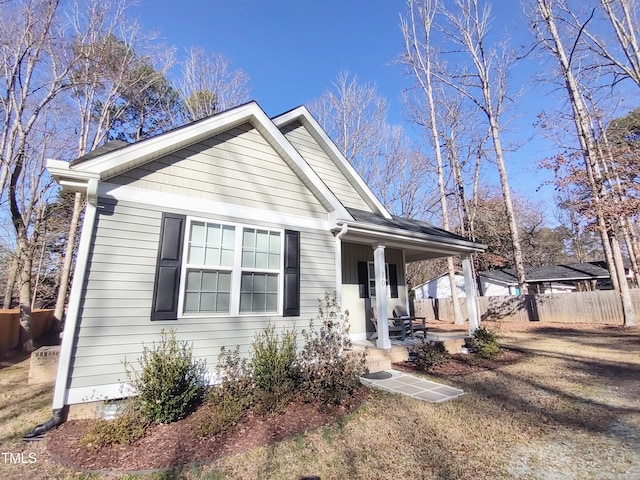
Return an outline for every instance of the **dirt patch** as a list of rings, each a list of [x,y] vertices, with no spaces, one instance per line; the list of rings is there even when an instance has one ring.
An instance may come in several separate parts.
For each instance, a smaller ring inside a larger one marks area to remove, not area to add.
[[[162,424],[151,427],[144,437],[129,445],[115,445],[97,449],[80,442],[94,421],[90,420],[68,421],[46,436],[46,447],[50,454],[59,461],[80,470],[89,471],[111,471],[126,472],[170,469],[189,464],[205,464],[226,456],[235,454],[273,443],[308,431],[327,424],[359,407],[367,398],[369,391],[363,387],[359,389],[348,404],[338,407],[321,410],[318,404],[311,404],[296,400],[289,404],[282,413],[263,416],[251,411],[246,414],[238,425],[231,431],[208,437],[200,437],[193,433],[197,430],[193,420],[201,415],[192,415],[185,419],[171,424]]]

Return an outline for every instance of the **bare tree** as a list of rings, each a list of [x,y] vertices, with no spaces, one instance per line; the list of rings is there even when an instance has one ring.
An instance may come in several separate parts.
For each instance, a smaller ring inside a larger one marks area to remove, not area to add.
[[[310,103],[309,108],[346,158],[367,183],[371,182],[375,169],[375,160],[380,156],[380,133],[386,131],[386,120],[388,108],[388,101],[379,95],[375,85],[359,83],[356,75],[351,76],[347,71],[340,73],[330,89],[326,90],[320,98]]]
[[[164,77],[174,63],[172,49],[158,43],[156,37],[145,34],[137,23],[129,20],[126,16],[128,0],[93,0],[74,4],[69,16],[72,33],[72,49],[75,55],[69,77],[69,82],[76,107],[78,136],[75,156],[79,157],[96,148],[111,138],[133,141],[161,132],[177,124],[179,117],[175,113],[178,97]],[[83,206],[82,193],[76,193],[74,201],[54,316],[58,325],[62,322],[71,272],[78,225]]]
[[[526,282],[522,252],[505,162],[504,151],[501,138],[501,118],[507,98],[506,85],[507,72],[514,59],[508,51],[505,40],[490,46],[487,38],[490,32],[491,18],[489,5],[481,9],[477,0],[455,0],[452,7],[441,10],[447,24],[442,26],[443,31],[458,53],[466,56],[468,63],[463,64],[455,73],[449,69],[434,73],[438,79],[458,91],[476,106],[485,116],[490,133],[504,201],[506,217],[510,232],[513,252],[513,260],[520,291],[526,294]]]
[[[573,113],[575,126],[585,167],[587,182],[596,220],[603,239],[603,246],[608,244],[611,250],[613,262],[612,278],[617,277],[623,312],[625,326],[631,326],[636,324],[635,311],[631,301],[620,249],[616,222],[607,221],[605,210],[606,193],[598,160],[598,154],[596,144],[593,137],[589,117],[583,96],[574,72],[575,67],[572,62],[574,52],[584,28],[579,29],[576,36],[568,41],[572,47],[568,54],[565,45],[566,40],[562,38],[557,25],[557,19],[553,0],[537,0],[537,16],[534,26],[539,39],[544,48],[556,59],[560,72],[564,81],[567,94]]]
[[[424,96],[428,109],[426,116],[426,123],[436,161],[436,168],[442,217],[442,225],[445,230],[450,230],[449,213],[447,202],[447,195],[440,139],[436,116],[436,108],[433,91],[432,59],[430,38],[438,1],[425,0],[419,4],[416,0],[408,0],[409,14],[408,18],[401,18],[401,24],[405,45],[405,50],[402,60],[411,70],[421,92]],[[452,257],[447,257],[447,268],[453,305],[455,324],[462,324],[464,321],[458,297],[454,263]]]
[[[589,29],[584,29],[584,34],[590,41],[590,46],[603,60],[602,65],[614,72],[614,84],[626,78],[630,79],[640,87],[640,43],[639,39],[640,25],[638,18],[638,10],[639,6],[637,0],[600,0],[599,2],[606,18],[612,27],[614,35],[607,35],[605,40],[594,33]],[[572,10],[562,3],[557,6],[565,9],[577,25],[582,26],[579,18]],[[613,37],[616,41],[612,42]]]
[[[179,83],[179,89],[182,95],[184,106],[188,120],[193,121],[204,118],[247,101],[249,97],[249,90],[248,86],[249,78],[241,69],[232,70],[230,59],[221,54],[215,54],[208,56],[202,48],[191,48],[184,63],[182,79]]]
[[[59,41],[64,37],[58,17],[59,1],[32,1],[28,2],[17,2],[3,6],[3,18],[12,18],[13,22],[2,22],[0,29],[0,61],[2,88],[1,108],[4,116],[0,136],[3,187],[6,187],[10,213],[16,239],[17,250],[20,260],[18,277],[21,318],[21,345],[24,350],[33,350],[31,331],[31,289],[33,254],[33,247],[39,232],[38,223],[43,221],[44,204],[51,187],[51,181],[42,175],[44,159],[50,150],[52,137],[45,132],[50,128],[49,121],[55,124],[51,108],[60,95],[68,86],[69,59],[65,57],[66,51]]]

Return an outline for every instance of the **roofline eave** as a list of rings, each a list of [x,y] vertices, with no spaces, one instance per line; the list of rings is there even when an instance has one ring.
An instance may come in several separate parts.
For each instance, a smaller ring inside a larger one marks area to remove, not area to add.
[[[371,240],[380,239],[380,243],[384,243],[385,239],[392,240],[398,242],[406,242],[407,246],[420,247],[430,246],[444,253],[450,253],[451,255],[468,254],[476,252],[482,252],[486,250],[487,246],[473,242],[455,239],[438,237],[433,235],[415,232],[359,222],[342,221],[340,220],[336,223],[340,226],[347,224],[349,233],[359,233],[365,236],[372,236]],[[343,238],[348,241],[349,234]]]

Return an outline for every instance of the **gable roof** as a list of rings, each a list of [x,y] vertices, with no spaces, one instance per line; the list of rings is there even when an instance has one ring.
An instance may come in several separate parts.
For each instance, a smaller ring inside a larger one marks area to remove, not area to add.
[[[281,129],[294,122],[300,122],[312,136],[318,144],[334,163],[349,182],[371,208],[374,211],[386,218],[391,219],[391,215],[347,160],[317,121],[305,106],[299,106],[272,119],[275,125]]]
[[[300,107],[270,119],[257,103],[253,101],[147,139],[130,144],[111,142],[98,149],[71,162],[52,160],[47,161],[47,169],[60,184],[70,189],[86,190],[91,201],[95,201],[98,182],[105,181],[152,161],[247,123],[251,124],[276,151],[329,213],[336,232],[344,230],[340,237],[348,231],[345,240],[363,243],[383,243],[391,247],[405,249],[405,260],[411,261],[455,255],[466,255],[472,252],[486,250],[486,246],[420,221],[392,216],[360,177],[306,108]],[[362,198],[371,211],[345,207],[337,196],[287,138],[281,129],[293,122],[300,122]]]
[[[92,152],[70,163],[56,160],[49,160],[46,167],[60,184],[80,188],[91,179],[105,181],[124,172],[243,124],[249,123],[256,128],[289,165],[325,207],[336,216],[350,218],[349,214],[339,200],[289,142],[256,102],[250,102],[147,139],[123,146],[106,144],[100,154]]]

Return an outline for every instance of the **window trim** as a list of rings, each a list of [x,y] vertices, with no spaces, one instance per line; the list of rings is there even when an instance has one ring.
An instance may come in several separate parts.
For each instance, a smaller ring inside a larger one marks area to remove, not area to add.
[[[195,216],[187,216],[183,244],[183,252],[180,273],[181,271],[178,300],[178,319],[204,318],[213,317],[217,318],[232,317],[258,317],[281,316],[283,311],[284,267],[284,229],[244,223],[239,223]],[[277,270],[278,280],[277,310],[272,312],[240,312],[241,279],[243,273],[276,273],[276,269],[252,269],[248,267],[242,267],[242,253],[244,229],[264,230],[279,233],[280,238],[279,265]],[[186,288],[186,276],[189,268],[198,268],[204,270],[227,271],[231,272],[231,282],[229,308],[229,312],[184,313]],[[189,242],[192,222],[203,222],[207,224],[217,224],[223,226],[229,226],[234,228],[234,261],[232,267],[209,267],[200,265],[196,266],[187,264]]]

